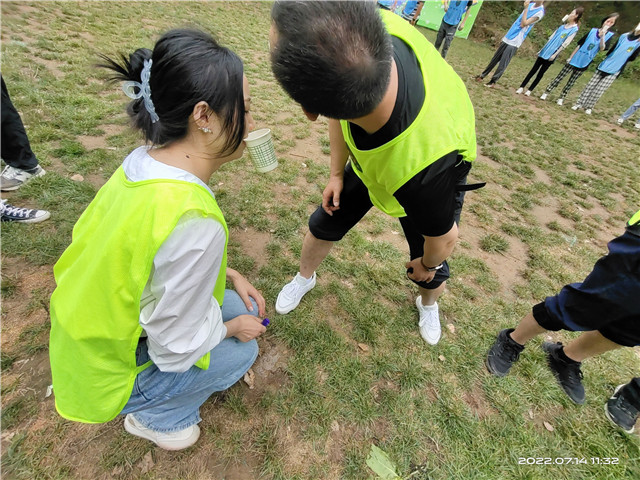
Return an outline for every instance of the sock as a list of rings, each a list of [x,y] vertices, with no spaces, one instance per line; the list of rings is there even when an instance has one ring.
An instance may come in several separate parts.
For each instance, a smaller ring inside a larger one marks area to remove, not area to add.
[[[437,302],[433,302],[435,303],[431,305],[423,305],[421,299],[420,304],[420,308],[426,311],[431,311],[438,310],[438,307]]]
[[[564,347],[562,347],[558,352],[558,358],[564,362],[566,363],[573,364],[581,365],[581,362],[576,361],[570,358],[566,355],[564,351]]]
[[[296,277],[296,282],[301,285],[303,286],[306,285],[312,281],[313,277],[313,275],[309,278],[308,279],[304,277],[298,272],[297,276]]]

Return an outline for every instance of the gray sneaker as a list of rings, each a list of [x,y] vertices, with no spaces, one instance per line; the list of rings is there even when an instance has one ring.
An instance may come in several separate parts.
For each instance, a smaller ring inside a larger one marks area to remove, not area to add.
[[[0,176],[0,187],[1,191],[13,191],[18,189],[26,182],[33,178],[43,176],[46,172],[43,168],[38,165],[32,172],[17,168],[7,165]]]

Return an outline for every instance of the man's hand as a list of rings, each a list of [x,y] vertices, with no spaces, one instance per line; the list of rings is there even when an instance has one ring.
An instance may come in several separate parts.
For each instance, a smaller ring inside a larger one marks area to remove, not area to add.
[[[257,317],[248,314],[246,315],[240,315],[224,323],[227,329],[226,338],[234,337],[243,342],[247,342],[256,338],[266,331],[266,327],[262,325],[261,320]]]
[[[460,31],[462,31],[463,30],[465,25],[464,26],[464,22],[461,22],[458,26],[457,30]]]
[[[405,264],[405,268],[414,270],[410,273],[408,273],[409,278],[417,281],[421,281],[428,282],[432,281],[435,275],[435,271],[430,272],[425,269],[422,264],[421,258],[420,257],[410,261]]]
[[[343,186],[343,181],[342,177],[332,176],[323,192],[323,198],[322,207],[328,215],[332,216],[334,211],[339,210],[340,196]]]

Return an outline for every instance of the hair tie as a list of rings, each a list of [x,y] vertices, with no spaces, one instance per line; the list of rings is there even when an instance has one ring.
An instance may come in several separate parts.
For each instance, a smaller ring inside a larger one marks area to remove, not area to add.
[[[151,91],[149,83],[152,63],[152,59],[146,59],[144,62],[144,66],[141,75],[142,82],[130,81],[125,81],[122,87],[125,94],[130,98],[135,100],[138,99],[143,98],[145,108],[150,115],[152,123],[158,122],[159,118],[155,111],[155,107],[151,98]]]

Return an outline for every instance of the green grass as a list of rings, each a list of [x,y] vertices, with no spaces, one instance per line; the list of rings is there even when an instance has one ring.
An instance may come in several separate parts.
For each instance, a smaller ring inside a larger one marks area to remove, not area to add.
[[[1,466],[8,478],[170,478],[367,479],[372,477],[365,461],[373,443],[388,453],[403,478],[500,479],[611,479],[640,477],[640,441],[609,426],[601,407],[615,386],[638,374],[638,351],[623,349],[584,362],[587,404],[575,407],[557,386],[546,367],[538,339],[532,341],[508,377],[499,379],[487,374],[482,359],[500,329],[514,326],[533,304],[558,291],[566,282],[581,281],[639,205],[640,175],[637,165],[640,138],[630,125],[617,126],[614,119],[637,98],[637,81],[619,78],[598,103],[592,116],[512,93],[534,62],[533,49],[519,51],[494,91],[472,81],[494,53],[489,45],[455,39],[446,59],[464,80],[475,107],[480,156],[469,181],[487,181],[487,188],[467,194],[460,227],[462,238],[451,259],[452,277],[439,303],[444,320],[443,337],[437,347],[427,347],[416,328],[415,289],[404,273],[407,251],[398,221],[372,212],[334,248],[318,270],[318,283],[293,314],[275,315],[272,306],[282,285],[296,273],[309,214],[318,206],[329,172],[329,142],[325,118],[312,125],[273,79],[268,60],[269,4],[225,2],[2,2],[3,76],[47,174],[8,196],[12,202],[51,210],[52,219],[37,225],[2,224],[2,311],[3,431],[8,433]],[[242,57],[251,87],[257,127],[271,127],[280,167],[267,174],[255,173],[246,158],[223,166],[210,182],[231,230],[229,264],[247,276],[265,296],[272,324],[260,344],[264,356],[275,350],[280,355],[277,372],[259,378],[255,392],[240,384],[202,406],[202,437],[194,448],[172,455],[124,433],[119,420],[93,428],[61,419],[43,389],[51,381],[47,367],[32,368],[34,359],[43,359],[50,324],[45,311],[53,285],[52,266],[70,241],[73,225],[100,187],[141,139],[127,127],[126,97],[94,67],[98,52],[112,55],[151,45],[164,30],[189,24],[206,28]],[[519,457],[617,457],[619,465],[520,465]],[[565,103],[575,99],[590,77],[589,72],[580,78]],[[562,60],[552,66],[535,93],[558,73]],[[140,464],[151,451],[155,466],[144,474]],[[264,237],[264,245],[242,243],[243,235]],[[90,147],[86,137],[101,137],[101,147]],[[566,342],[577,335],[563,332],[553,337]],[[420,30],[433,42],[435,32]],[[85,181],[70,180],[79,173]]]

